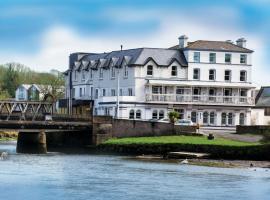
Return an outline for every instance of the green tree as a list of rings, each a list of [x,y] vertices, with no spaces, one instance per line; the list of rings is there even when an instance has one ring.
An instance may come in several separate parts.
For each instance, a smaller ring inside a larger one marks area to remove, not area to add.
[[[18,81],[18,74],[16,70],[15,69],[14,65],[11,63],[9,63],[6,71],[4,74],[2,86],[2,89],[7,91],[8,93],[11,97],[15,97],[15,91],[17,88],[19,84]]]
[[[168,116],[171,123],[174,124],[179,117],[179,113],[175,111],[172,111],[168,113]]]

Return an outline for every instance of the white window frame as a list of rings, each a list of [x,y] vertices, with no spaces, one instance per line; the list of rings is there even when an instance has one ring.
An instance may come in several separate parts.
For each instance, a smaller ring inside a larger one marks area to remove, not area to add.
[[[178,70],[176,65],[173,65],[171,68],[171,76],[173,77],[177,77],[178,73]]]
[[[124,65],[124,78],[127,78],[128,76],[128,66],[126,65]]]
[[[196,63],[200,63],[200,52],[194,52],[193,55],[193,61]]]
[[[200,80],[200,69],[198,68],[194,68],[193,71],[193,79],[196,80]],[[197,69],[198,75],[197,73],[197,78],[195,78],[195,72]]]
[[[240,54],[240,64],[247,64],[247,55],[245,54]]]
[[[209,63],[216,63],[216,53],[211,53],[213,52],[209,53]],[[213,59],[212,61],[210,60]]]
[[[99,68],[99,79],[103,79],[103,74],[104,76],[103,72],[103,68]]]
[[[209,78],[210,81],[215,81],[216,79],[216,70],[214,69],[209,69]],[[210,79],[211,76],[213,76],[213,79]],[[213,72],[213,74],[210,73],[212,70]]]
[[[232,82],[231,81],[232,74],[230,73],[232,73],[231,70],[225,70],[224,73],[224,81],[228,82]],[[229,75],[226,75],[226,72],[229,72]],[[226,80],[226,77],[229,77],[229,80]]]
[[[115,67],[112,66],[111,69],[111,78],[114,79],[115,79]]]
[[[230,64],[232,60],[232,54],[228,53],[225,54],[224,62]],[[230,61],[226,62],[226,56],[230,56],[228,58],[230,59],[228,60]]]
[[[247,71],[245,70],[241,70],[240,73],[240,80],[242,82],[246,82],[247,80]],[[242,73],[244,73],[244,78],[242,75]],[[243,78],[245,79],[241,80]]]

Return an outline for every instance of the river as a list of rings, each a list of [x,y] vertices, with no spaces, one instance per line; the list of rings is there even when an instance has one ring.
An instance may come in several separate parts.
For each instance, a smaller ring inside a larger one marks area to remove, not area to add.
[[[4,161],[0,161],[0,199],[3,200],[63,200],[84,200],[88,199],[101,200],[105,199],[112,200],[138,200],[142,199],[149,200],[161,199],[168,200],[174,199],[177,200],[181,199],[204,200],[208,199],[215,200],[235,199],[240,200],[269,200],[270,196],[270,171],[264,169],[255,171],[247,169],[216,168],[185,165],[181,165],[177,163],[157,162],[148,162],[131,159],[122,156],[65,154],[59,153],[49,153],[46,155],[36,155],[16,154],[15,149],[16,143],[0,143],[0,151],[7,151],[10,157]]]

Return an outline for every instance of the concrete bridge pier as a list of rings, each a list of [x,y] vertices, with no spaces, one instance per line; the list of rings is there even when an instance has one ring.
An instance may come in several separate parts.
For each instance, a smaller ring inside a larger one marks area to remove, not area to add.
[[[36,132],[19,132],[18,137],[17,143],[17,147],[16,149],[17,153],[21,153],[40,154],[45,154],[47,153],[46,136],[45,131],[43,130]]]

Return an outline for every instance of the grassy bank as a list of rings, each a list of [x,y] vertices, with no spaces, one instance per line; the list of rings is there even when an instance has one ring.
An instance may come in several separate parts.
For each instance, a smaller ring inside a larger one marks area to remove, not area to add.
[[[264,160],[270,160],[270,145],[266,144],[243,142],[220,138],[216,138],[213,140],[208,140],[207,137],[201,136],[162,136],[158,137],[139,137],[129,138],[111,139],[105,142],[98,147],[101,151],[120,153],[135,155],[148,154],[154,154],[165,155],[169,152],[178,151],[185,151],[194,152],[207,153],[211,154],[211,158],[218,159],[238,159],[243,160],[247,159]]]
[[[208,140],[207,137],[203,136],[161,136],[157,137],[139,137],[127,138],[111,139],[105,142],[104,144],[111,145],[120,145],[141,144],[149,145],[154,144],[162,144],[160,145],[167,144],[184,144],[203,145],[211,145],[232,146],[244,146],[257,145],[260,143],[252,143],[237,141],[226,139],[221,138],[217,138],[213,140]]]
[[[0,134],[0,141],[5,141],[16,140],[18,136],[18,133],[16,132],[5,132],[1,131]]]

